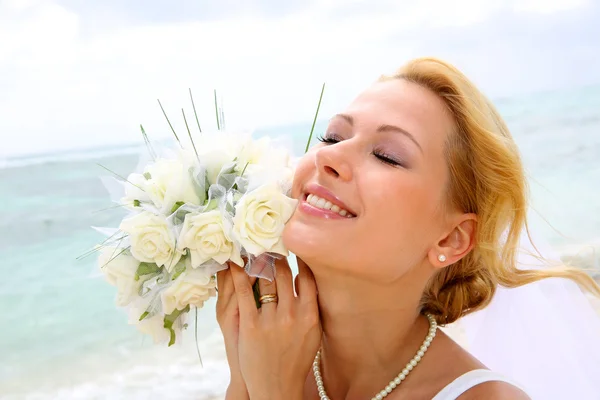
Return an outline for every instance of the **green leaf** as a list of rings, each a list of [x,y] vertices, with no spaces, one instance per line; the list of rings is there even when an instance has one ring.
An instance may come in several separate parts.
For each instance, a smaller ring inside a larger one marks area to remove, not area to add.
[[[236,203],[240,201],[243,196],[243,194],[239,192],[237,192],[233,194],[233,201]]]
[[[242,177],[244,174],[248,165],[249,165],[249,162],[247,162],[243,168],[239,176]],[[239,190],[238,185],[236,182],[232,187],[235,190]]]
[[[175,267],[173,271],[174,272],[172,277],[171,280],[174,280],[178,278],[185,270],[186,269],[185,264],[184,262],[179,262]]]
[[[175,213],[179,208],[185,204],[185,203],[180,201],[175,203],[171,210],[171,213]]]
[[[140,207],[141,204],[139,200],[134,200],[133,202],[133,206],[136,207]]]
[[[323,96],[325,88],[325,83],[323,83],[317,108],[313,121],[309,137],[306,145],[305,152],[305,153],[308,151],[313,134],[313,133],[317,119]]]
[[[175,332],[173,328],[173,325],[179,316],[190,311],[190,307],[189,305],[182,310],[177,310],[179,309],[174,310],[171,314],[165,315],[164,320],[164,328],[169,330],[170,334],[170,340],[168,346],[172,346],[175,342],[176,336]]]
[[[204,205],[205,207],[204,212],[210,211],[216,209],[218,206],[219,201],[217,199],[213,199],[209,201],[207,200]]]
[[[142,262],[139,265],[135,275],[135,280],[138,282],[141,276],[155,274],[160,273],[161,267],[160,267],[155,264]]]

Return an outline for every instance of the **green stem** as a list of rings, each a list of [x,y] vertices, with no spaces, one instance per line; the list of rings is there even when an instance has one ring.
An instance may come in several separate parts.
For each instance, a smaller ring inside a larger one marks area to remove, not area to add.
[[[220,130],[220,119],[219,114],[217,96],[217,92],[215,88],[214,91],[214,101],[216,118],[217,126],[218,130]]]
[[[188,132],[188,134],[197,158],[199,158],[199,156],[193,139],[192,136],[191,132],[189,128],[185,114],[183,107],[182,109],[182,113],[186,128]]]
[[[139,186],[134,184],[127,179],[113,171],[102,165],[97,163],[97,165],[104,169],[123,181],[128,183],[134,186],[143,191],[145,190]]]
[[[140,129],[149,153],[153,160],[154,162],[156,159],[156,153],[155,153],[153,148],[142,124],[140,124]]]
[[[157,100],[162,111],[175,137],[180,146],[181,147],[182,147],[181,143],[165,111],[159,99],[157,99]]]
[[[202,360],[199,347],[198,338],[198,309],[199,308],[195,307],[195,336],[196,348],[197,352],[200,362],[201,366],[203,366]]]
[[[191,90],[191,88],[189,88],[189,92],[191,101],[192,104],[195,117],[199,130],[200,134],[202,132],[197,114],[193,98]]]
[[[306,145],[305,152],[305,153],[308,151],[313,134],[320,108],[325,88],[325,83],[323,83],[317,108],[313,121],[308,141]]]

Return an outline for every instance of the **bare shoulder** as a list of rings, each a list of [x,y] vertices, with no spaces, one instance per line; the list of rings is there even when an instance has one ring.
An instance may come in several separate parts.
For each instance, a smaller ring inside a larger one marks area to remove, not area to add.
[[[530,400],[530,397],[520,389],[506,382],[498,382],[494,381],[480,384],[468,390],[460,396],[459,395],[458,400],[479,400],[483,399],[490,400]]]
[[[424,360],[423,364],[427,363],[427,370],[431,373],[430,379],[425,386],[432,390],[427,393],[422,393],[422,398],[430,398],[441,391],[457,379],[472,371],[479,370],[487,370],[487,367],[451,338],[441,331],[439,337],[435,336],[437,343],[433,344],[429,360]],[[507,382],[495,381],[489,381],[474,386],[459,396],[458,400],[531,400],[523,391]],[[452,360],[451,364],[447,360]]]

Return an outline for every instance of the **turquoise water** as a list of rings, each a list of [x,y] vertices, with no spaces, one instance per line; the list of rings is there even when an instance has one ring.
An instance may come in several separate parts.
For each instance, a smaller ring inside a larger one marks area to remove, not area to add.
[[[117,155],[119,148],[93,151],[0,161],[0,233],[0,317],[2,321],[0,344],[0,395],[14,398],[84,398],[145,398],[141,387],[151,387],[159,376],[181,376],[181,365],[174,367],[174,359],[195,357],[195,348],[191,341],[170,353],[155,348],[131,327],[124,312],[114,307],[114,290],[97,275],[94,257],[75,260],[102,238],[90,226],[116,226],[123,213],[117,209],[95,212],[112,205],[98,177],[104,174],[97,161],[125,176],[138,163],[135,152]],[[497,104],[508,123],[522,151],[531,182],[534,207],[561,232],[555,232],[535,216],[534,223],[550,243],[560,251],[571,245],[597,241],[600,236],[600,86],[575,90],[540,94],[518,99],[499,99]],[[303,151],[309,124],[256,132],[259,134],[290,134],[298,155]],[[99,378],[127,369],[152,368],[136,378],[146,383],[132,386],[125,372],[100,384]],[[216,326],[212,323],[202,327],[204,337],[209,337]],[[172,359],[157,361],[166,354],[178,354]],[[223,387],[223,382],[215,381],[212,386]],[[203,349],[210,353],[210,344]]]

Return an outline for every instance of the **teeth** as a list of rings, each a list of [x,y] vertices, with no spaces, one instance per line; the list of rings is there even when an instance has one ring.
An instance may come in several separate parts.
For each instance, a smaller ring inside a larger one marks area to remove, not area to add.
[[[341,208],[338,206],[331,203],[331,202],[312,194],[308,194],[306,201],[313,206],[321,209],[330,210],[339,214],[345,217],[351,218],[353,215],[346,210]]]

